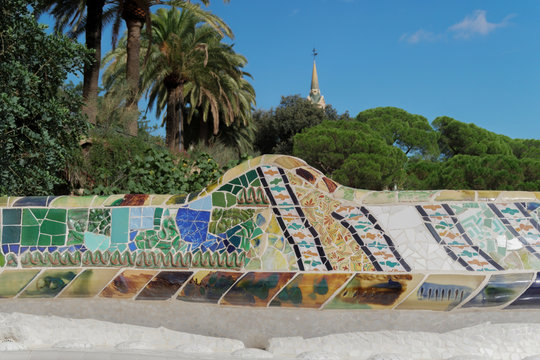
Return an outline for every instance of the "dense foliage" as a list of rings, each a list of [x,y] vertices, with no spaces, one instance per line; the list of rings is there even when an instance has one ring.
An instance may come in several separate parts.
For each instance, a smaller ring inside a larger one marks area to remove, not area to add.
[[[401,150],[388,144],[374,131],[366,124],[355,121],[326,121],[316,126],[310,128],[294,137],[294,155],[303,159],[312,165],[320,169],[337,181],[352,187],[376,189],[392,188],[401,184],[404,174],[403,168],[406,161],[406,156]]]
[[[0,11],[0,125],[0,194],[21,195],[32,195],[51,194],[54,188],[65,182],[61,176],[71,149],[78,147],[79,140],[86,128],[86,123],[80,112],[82,103],[81,98],[70,88],[62,87],[68,74],[80,70],[89,58],[87,52],[83,46],[60,35],[47,35],[43,26],[39,25],[31,13],[27,1],[15,0],[3,0]]]
[[[269,111],[256,111],[253,116],[254,121],[258,128],[258,132],[255,141],[256,148],[262,153],[268,153],[293,154],[293,137],[302,130],[316,125],[322,122],[326,117],[324,110],[314,105],[308,100],[298,95],[282,97],[278,107]]]
[[[387,107],[366,110],[358,114],[355,121],[326,121],[319,125],[308,128],[294,136],[294,155],[302,158],[342,184],[358,188],[377,189],[473,189],[540,190],[540,141],[515,139],[496,134],[472,124],[463,123],[448,117],[435,118],[432,128],[425,117],[411,114],[399,108]]]
[[[441,150],[441,161],[430,161],[419,159],[411,159],[408,163],[407,169],[408,175],[404,188],[427,189],[447,188],[452,189],[493,189],[538,191],[540,187],[540,140],[532,140],[512,139],[506,136],[496,134],[472,124],[463,123],[448,117],[437,117],[432,124],[439,134],[438,144]]]
[[[90,149],[83,153],[79,154],[78,161],[71,165],[71,187],[80,188],[83,193],[93,194],[138,193],[167,194],[189,193],[199,191],[222,175],[223,170],[208,154],[195,152],[181,156],[172,154],[165,148],[141,139],[144,132],[140,131],[138,138],[114,135],[96,140]]]

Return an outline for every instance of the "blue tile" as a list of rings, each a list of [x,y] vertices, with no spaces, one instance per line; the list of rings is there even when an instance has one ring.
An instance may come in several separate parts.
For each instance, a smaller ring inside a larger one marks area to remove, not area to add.
[[[211,196],[207,196],[194,202],[189,204],[189,208],[195,210],[202,210],[211,211],[212,209],[212,205]]]
[[[142,216],[145,217],[154,217],[155,208],[151,207],[146,207],[142,209]]]
[[[49,205],[50,203],[55,197],[51,196],[30,196],[28,197],[24,197],[17,200],[13,205],[15,207],[36,206],[45,207]]]
[[[144,229],[153,229],[154,225],[154,218],[152,217],[143,217],[142,220],[142,224],[141,228]]]
[[[141,228],[141,217],[132,217],[134,216],[130,217],[129,229],[132,230],[140,230]]]
[[[130,216],[133,217],[141,217],[142,215],[142,209],[139,207],[134,207],[130,208]]]

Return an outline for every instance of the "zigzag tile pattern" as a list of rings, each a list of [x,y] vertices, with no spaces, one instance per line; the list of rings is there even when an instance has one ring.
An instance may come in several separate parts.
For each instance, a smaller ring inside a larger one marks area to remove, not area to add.
[[[120,301],[185,301],[220,306],[281,307],[327,309],[420,309],[446,311],[465,309],[540,309],[540,193],[529,192],[455,191],[376,192],[352,189],[336,183],[299,159],[276,155],[266,155],[249,161],[229,171],[216,183],[199,193],[186,195],[146,195],[14,197],[0,198],[0,298],[43,298],[116,299]]]

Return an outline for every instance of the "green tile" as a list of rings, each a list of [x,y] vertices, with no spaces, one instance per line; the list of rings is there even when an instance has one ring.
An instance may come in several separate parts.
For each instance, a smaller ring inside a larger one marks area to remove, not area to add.
[[[49,220],[44,220],[41,227],[41,232],[45,234],[52,235],[62,235],[66,234],[66,225],[65,223],[61,223]]]
[[[37,245],[38,241],[39,233],[39,226],[35,225],[37,226],[23,226],[22,228],[21,241],[21,245],[26,246],[33,246]]]
[[[217,190],[223,191],[227,191],[228,192],[232,191],[233,187],[231,184],[226,184],[222,186]]]
[[[46,217],[48,210],[48,209],[37,208],[35,209],[30,209],[30,210],[36,219],[41,220],[42,220]]]
[[[67,222],[69,230],[74,230],[82,234],[87,229],[88,219],[88,209],[70,209],[67,215],[68,217]]]
[[[84,234],[71,230],[70,230],[68,234],[67,245],[66,243],[67,246],[78,245],[82,245],[84,242]]]
[[[56,235],[52,237],[52,245],[55,246],[64,246],[66,242],[66,240],[65,235]]]
[[[229,193],[227,193],[225,194],[226,198],[227,207],[230,207],[235,205],[236,203],[236,197]]]
[[[255,170],[248,171],[245,175],[250,183],[254,182],[252,181],[259,178],[258,177],[257,174]]]
[[[23,225],[39,225],[39,224],[33,213],[32,213],[30,209],[23,209],[22,222]]]
[[[225,194],[221,192],[214,192],[212,195],[212,205],[215,206],[222,207],[226,207],[226,205]]]
[[[48,213],[47,214],[47,219],[65,223],[67,219],[66,220],[67,211],[64,209],[50,209]]]
[[[50,246],[52,241],[52,237],[50,235],[42,234],[39,236],[38,245],[39,246]]]

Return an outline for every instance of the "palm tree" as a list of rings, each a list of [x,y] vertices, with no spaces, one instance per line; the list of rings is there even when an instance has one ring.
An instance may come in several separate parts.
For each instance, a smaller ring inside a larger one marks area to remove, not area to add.
[[[149,30],[151,21],[150,7],[156,5],[167,5],[185,8],[197,13],[212,26],[222,33],[232,36],[232,32],[220,18],[202,10],[198,5],[193,4],[188,0],[94,0],[90,1],[82,0],[43,0],[37,12],[49,11],[56,20],[55,29],[60,31],[70,28],[69,33],[75,37],[85,32],[87,48],[95,50],[93,62],[86,65],[84,69],[83,92],[83,97],[85,101],[83,112],[87,114],[90,122],[95,124],[97,111],[98,84],[101,61],[101,38],[103,25],[113,22],[112,41],[114,46],[117,40],[122,19],[126,24],[128,31],[128,65],[126,69],[126,79],[130,87],[131,95],[126,103],[129,108],[135,107],[139,97],[138,82],[140,70],[139,53],[141,28],[145,22]],[[128,133],[136,136],[138,128],[137,122],[133,121],[128,126]],[[209,4],[210,0],[199,0],[205,6]]]
[[[252,86],[242,77],[247,74],[240,69],[247,63],[244,57],[234,52],[231,46],[221,43],[222,37],[215,29],[203,23],[202,19],[196,13],[186,10],[181,12],[174,8],[169,11],[160,8],[152,18],[152,39],[143,42],[146,52],[149,47],[149,60],[142,73],[141,80],[142,87],[149,95],[149,108],[155,105],[158,117],[166,109],[165,123],[166,127],[166,144],[173,151],[183,150],[184,143],[181,139],[184,122],[183,116],[185,112],[189,121],[195,112],[199,112],[201,120],[206,123],[210,116],[213,120],[214,133],[218,133],[220,118],[224,119],[225,124],[230,124],[237,119],[247,122],[255,96]],[[120,47],[106,56],[105,61],[116,59],[105,71],[106,84],[110,87],[121,78],[127,59],[124,39]]]
[[[37,9],[38,14],[44,11],[49,10],[52,16],[56,19],[55,31],[63,31],[70,27],[69,34],[73,37],[78,37],[84,30],[85,34],[86,48],[94,50],[92,62],[85,64],[83,74],[83,98],[84,100],[83,113],[87,115],[89,122],[95,124],[97,111],[98,84],[101,58],[101,40],[103,20],[103,11],[105,4],[105,0],[94,0],[87,2],[83,0],[72,0],[60,1],[44,0],[41,4],[41,8]]]

